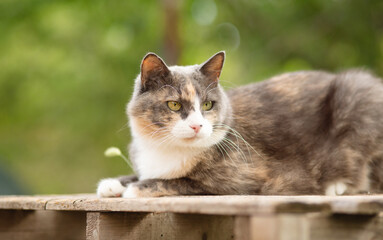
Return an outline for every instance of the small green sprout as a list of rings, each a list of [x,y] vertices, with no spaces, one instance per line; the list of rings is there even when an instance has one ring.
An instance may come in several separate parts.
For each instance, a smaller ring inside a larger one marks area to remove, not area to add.
[[[122,158],[128,165],[128,166],[132,168],[132,166],[130,162],[129,161],[126,156],[124,156],[119,148],[115,147],[109,147],[109,148],[105,150],[104,155],[107,157],[116,157],[118,156]]]

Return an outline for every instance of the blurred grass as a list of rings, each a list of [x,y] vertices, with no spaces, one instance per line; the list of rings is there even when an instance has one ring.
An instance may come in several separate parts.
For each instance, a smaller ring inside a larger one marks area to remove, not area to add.
[[[140,61],[146,52],[152,51],[166,57],[168,53],[163,41],[166,27],[164,1],[95,1],[2,0],[0,4],[0,158],[7,171],[13,174],[24,187],[34,193],[63,193],[92,192],[99,178],[131,173],[121,159],[106,159],[102,153],[107,147],[114,145],[124,149],[129,140],[129,131],[126,125],[125,106],[131,95],[133,80],[139,72]],[[262,0],[256,1],[242,0],[236,1],[186,0],[172,2],[178,6],[178,33],[180,45],[179,65],[200,63],[219,50],[227,50],[227,59],[222,77],[223,86],[231,87],[254,81],[258,81],[278,73],[306,69],[322,69],[332,71],[339,71],[346,68],[365,67],[383,76],[383,1],[335,0],[331,1],[309,0]]]

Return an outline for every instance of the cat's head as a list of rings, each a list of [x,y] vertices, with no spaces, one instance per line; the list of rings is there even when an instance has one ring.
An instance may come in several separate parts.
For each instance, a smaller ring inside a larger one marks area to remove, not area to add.
[[[229,123],[231,112],[231,108],[228,99],[219,83],[219,79],[224,62],[225,56],[225,52],[219,52],[204,63],[200,65],[184,66],[174,66],[168,67],[163,60],[154,53],[150,53],[145,56],[141,65],[141,72],[136,80],[134,93],[132,99],[128,105],[128,114],[131,126],[132,134],[155,144],[165,146],[192,147],[209,147],[217,143],[222,140],[226,133],[226,128],[224,125]]]

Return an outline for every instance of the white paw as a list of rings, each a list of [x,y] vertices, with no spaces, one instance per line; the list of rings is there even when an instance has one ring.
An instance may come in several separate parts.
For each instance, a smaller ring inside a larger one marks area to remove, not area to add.
[[[326,188],[326,190],[325,194],[328,196],[334,196],[341,195],[345,193],[347,189],[347,186],[342,182],[337,182],[330,185]]]
[[[135,198],[139,197],[139,191],[137,187],[133,187],[135,186],[133,184],[129,184],[125,191],[123,193],[122,197],[125,198]]]
[[[120,197],[125,190],[126,188],[121,184],[119,180],[111,178],[107,178],[109,179],[102,179],[99,183],[97,189],[97,196],[100,197]]]

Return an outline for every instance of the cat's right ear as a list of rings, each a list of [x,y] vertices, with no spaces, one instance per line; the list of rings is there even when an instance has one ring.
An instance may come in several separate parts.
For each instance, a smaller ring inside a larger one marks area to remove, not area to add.
[[[203,73],[210,81],[214,82],[218,82],[223,66],[225,58],[225,52],[223,51],[217,53],[209,59],[204,63],[202,65],[200,68],[201,73]]]
[[[152,86],[158,86],[166,82],[166,78],[167,78],[170,72],[170,71],[163,60],[160,57],[153,53],[150,53],[146,54],[142,61],[141,66],[141,85],[143,89],[147,89],[151,87]]]

